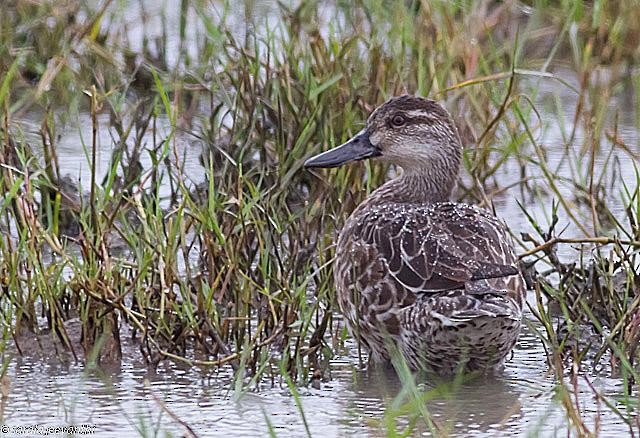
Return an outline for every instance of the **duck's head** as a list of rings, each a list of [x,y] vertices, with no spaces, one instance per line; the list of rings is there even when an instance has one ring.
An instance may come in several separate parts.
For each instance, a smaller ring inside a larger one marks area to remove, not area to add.
[[[451,173],[455,179],[460,161],[461,146],[456,127],[449,113],[439,104],[431,100],[416,96],[404,95],[392,98],[376,109],[368,118],[365,128],[344,144],[308,159],[305,163],[305,167],[316,167],[323,168],[336,167],[353,161],[374,158],[402,167],[406,173],[421,173],[428,174],[433,171]]]

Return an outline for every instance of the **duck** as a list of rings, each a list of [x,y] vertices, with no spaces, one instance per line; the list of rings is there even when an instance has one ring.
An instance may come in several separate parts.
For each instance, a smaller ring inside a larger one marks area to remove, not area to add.
[[[411,370],[426,370],[442,375],[480,371],[491,372],[502,368],[520,333],[525,287],[511,237],[504,222],[486,209],[465,203],[452,202],[451,198],[458,176],[463,148],[455,123],[445,108],[435,101],[418,96],[404,95],[389,99],[370,114],[363,129],[344,144],[309,158],[303,165],[307,168],[332,168],[363,160],[376,160],[399,167],[399,175],[380,186],[355,208],[338,234],[333,271],[337,302],[350,334],[367,350],[373,363],[403,359]]]

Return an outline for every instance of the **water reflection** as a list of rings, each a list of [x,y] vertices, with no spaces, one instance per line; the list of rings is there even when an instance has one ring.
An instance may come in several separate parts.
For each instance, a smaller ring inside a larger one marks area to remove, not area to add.
[[[492,376],[481,376],[462,382],[438,379],[434,381],[432,376],[418,379],[420,391],[425,395],[425,406],[439,431],[448,434],[466,433],[472,430],[479,432],[492,433],[502,430],[510,424],[518,424],[523,415],[521,401],[522,389],[508,379]],[[378,370],[363,374],[356,382],[352,388],[356,395],[345,408],[348,413],[360,412],[360,418],[369,419],[367,423],[371,423],[371,419],[383,419],[385,405],[380,401],[386,401],[388,407],[402,392],[402,381],[392,369]],[[364,426],[359,421],[351,422],[347,420],[345,424],[351,426]],[[419,424],[418,431],[427,432],[426,424]],[[373,430],[378,431],[377,422],[373,422]]]

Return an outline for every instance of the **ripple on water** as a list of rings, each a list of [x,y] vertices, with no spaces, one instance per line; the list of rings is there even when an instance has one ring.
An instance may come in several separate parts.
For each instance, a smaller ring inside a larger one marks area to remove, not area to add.
[[[180,436],[184,430],[159,407],[152,394],[160,398],[173,413],[203,435],[214,435],[232,432],[241,435],[264,435],[267,430],[267,417],[278,435],[305,435],[305,430],[297,405],[284,386],[245,393],[236,398],[230,389],[232,381],[228,372],[207,376],[194,369],[184,369],[165,363],[153,374],[140,365],[125,365],[118,374],[85,373],[80,366],[69,366],[24,358],[10,363],[11,393],[4,410],[6,424],[50,424],[91,423],[97,425],[101,436],[114,436],[159,428]],[[535,334],[525,327],[512,357],[501,374],[464,383],[453,387],[447,395],[427,402],[427,408],[441,428],[455,436],[517,436],[537,430],[542,434],[563,430],[566,423],[562,408],[553,400],[555,382],[545,363],[545,352]],[[383,420],[385,410],[403,386],[398,377],[391,372],[370,373],[357,370],[357,351],[351,343],[349,353],[332,364],[332,380],[319,389],[305,388],[300,390],[303,409],[313,435],[330,436],[359,434],[384,435]],[[625,431],[618,417],[600,403],[585,382],[579,382],[579,394],[583,416],[591,427],[599,411],[601,427],[609,431]],[[615,402],[622,392],[621,380],[602,376],[592,376],[592,384]],[[438,386],[432,380],[418,382],[426,390]],[[418,431],[428,436],[427,428],[419,422]],[[400,418],[398,425],[407,424]]]

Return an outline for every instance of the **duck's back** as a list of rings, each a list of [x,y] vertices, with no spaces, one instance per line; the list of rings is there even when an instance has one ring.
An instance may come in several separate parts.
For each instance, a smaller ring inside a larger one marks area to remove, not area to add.
[[[374,356],[389,356],[384,346],[389,337],[401,340],[413,336],[421,336],[430,330],[448,327],[455,331],[470,321],[483,319],[494,320],[520,322],[524,285],[519,273],[511,239],[501,221],[486,210],[465,204],[445,202],[430,204],[383,202],[372,205],[365,202],[352,215],[341,232],[338,243],[335,273],[339,303],[355,336],[368,345]]]

